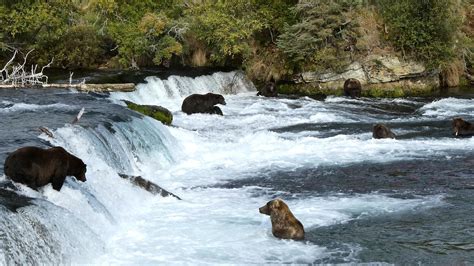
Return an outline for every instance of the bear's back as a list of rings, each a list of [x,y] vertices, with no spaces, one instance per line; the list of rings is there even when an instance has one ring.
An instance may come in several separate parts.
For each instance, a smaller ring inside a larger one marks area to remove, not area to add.
[[[197,112],[205,112],[209,110],[214,105],[210,99],[209,95],[193,94],[184,99],[183,103],[181,108],[183,112],[189,114]]]

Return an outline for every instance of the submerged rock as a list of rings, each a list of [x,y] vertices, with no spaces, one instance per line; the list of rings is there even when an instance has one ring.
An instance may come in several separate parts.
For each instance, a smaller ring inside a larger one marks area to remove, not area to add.
[[[19,194],[13,191],[17,189],[13,183],[9,181],[5,181],[0,183],[0,206],[2,206],[12,212],[16,212],[18,208],[20,208],[32,205],[32,198],[22,195]]]
[[[180,201],[182,199],[178,196],[162,188],[156,184],[148,180],[147,180],[140,176],[133,176],[119,173],[118,175],[122,178],[128,180],[133,184],[155,195],[161,195],[162,197],[166,197],[171,196],[176,198]]]
[[[172,114],[169,110],[165,108],[160,106],[148,105],[141,105],[128,101],[123,101],[126,103],[128,108],[132,110],[136,111],[142,114],[153,118],[161,122],[166,125],[171,125],[173,119],[173,115]]]

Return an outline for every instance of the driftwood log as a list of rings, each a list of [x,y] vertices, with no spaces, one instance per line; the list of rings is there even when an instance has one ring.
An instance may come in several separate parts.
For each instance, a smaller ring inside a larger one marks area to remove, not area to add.
[[[135,90],[135,83],[120,83],[118,84],[43,84],[31,86],[25,85],[0,84],[0,89],[17,88],[25,88],[32,87],[36,88],[55,89],[76,89],[83,92],[112,92],[116,91],[125,92],[131,92]]]

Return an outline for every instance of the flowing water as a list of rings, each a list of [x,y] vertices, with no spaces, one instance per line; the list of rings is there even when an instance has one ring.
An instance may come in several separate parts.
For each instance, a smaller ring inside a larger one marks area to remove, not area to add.
[[[57,192],[49,185],[35,191],[21,185],[0,189],[0,264],[48,263],[134,264],[163,264],[172,262],[181,264],[328,263],[351,263],[440,264],[474,264],[474,138],[453,138],[449,121],[457,115],[474,121],[474,101],[472,93],[452,97],[395,99],[351,99],[331,96],[322,102],[308,98],[292,99],[255,97],[255,87],[239,72],[218,73],[196,77],[171,76],[167,78],[148,77],[134,92],[105,95],[77,93],[63,90],[0,90],[0,162],[15,148],[30,145],[41,146],[60,145],[84,160],[88,167],[86,183],[79,183],[69,176],[61,191]],[[260,214],[257,209],[275,197],[283,198],[306,229],[305,241],[280,240],[273,237],[269,217]],[[186,115],[179,111],[182,100],[191,93],[204,93],[209,91],[224,94],[228,105],[220,106],[225,116],[202,114]],[[125,108],[122,98],[142,104],[158,104],[170,109],[175,116],[170,128]],[[154,196],[120,178],[117,173],[141,175],[184,199]],[[387,123],[398,139],[374,140],[371,136],[372,124]],[[68,124],[83,106],[86,111],[78,126]],[[36,129],[41,125],[50,128],[56,138],[51,139]],[[21,206],[12,208],[12,200]]]

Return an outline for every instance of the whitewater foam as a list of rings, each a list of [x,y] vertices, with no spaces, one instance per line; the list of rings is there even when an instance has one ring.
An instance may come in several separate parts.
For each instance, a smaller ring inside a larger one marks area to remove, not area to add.
[[[35,112],[44,111],[49,109],[58,110],[73,110],[77,109],[77,107],[65,104],[59,103],[50,104],[44,105],[33,104],[23,103],[13,103],[8,101],[4,101],[2,102],[8,106],[0,109],[0,113],[22,112]]]
[[[330,256],[337,251],[316,244],[310,239],[303,241],[279,240],[272,236],[269,217],[258,213],[258,209],[275,195],[285,195],[284,199],[309,232],[317,228],[369,217],[382,216],[443,206],[445,196],[439,195],[403,199],[375,193],[363,195],[333,194],[326,196],[312,196],[292,195],[272,188],[250,187],[228,189],[211,186],[229,181],[259,176],[262,171],[291,171],[298,168],[315,168],[328,165],[346,165],[364,162],[382,163],[403,160],[421,160],[440,157],[449,160],[455,156],[472,153],[474,149],[474,139],[432,138],[424,137],[402,140],[387,139],[375,140],[371,138],[370,127],[363,133],[341,132],[322,128],[333,123],[352,124],[390,121],[396,116],[376,109],[376,100],[330,97],[324,102],[308,99],[270,99],[255,96],[255,87],[234,72],[191,78],[173,76],[165,80],[151,77],[133,93],[111,93],[111,100],[127,99],[142,104],[159,104],[171,109],[174,115],[173,127],[166,127],[151,118],[131,118],[126,122],[113,122],[92,127],[86,127],[67,125],[54,131],[54,140],[42,135],[43,139],[65,148],[82,159],[88,165],[87,182],[79,183],[69,176],[61,192],[54,191],[49,184],[38,192],[26,189],[22,193],[49,202],[44,213],[59,211],[61,226],[68,227],[63,235],[53,235],[65,247],[64,254],[73,263],[129,264],[184,263],[192,264],[227,263],[243,264],[258,263],[310,263]],[[182,99],[192,93],[210,92],[225,94],[228,105],[222,107],[225,116],[202,114],[188,116],[179,111]],[[142,176],[180,196],[184,200],[156,197],[120,178],[117,172]],[[434,119],[427,114],[415,114],[405,116],[401,122],[415,118],[425,122]],[[298,127],[307,124],[313,127],[290,133],[279,129],[290,126]],[[386,100],[388,104],[420,105],[416,102]],[[76,257],[71,242],[77,240],[81,257]],[[439,103],[426,104],[421,110],[439,109]],[[55,214],[50,218],[44,216],[44,224],[54,224]],[[448,104],[461,106],[467,102],[455,99]],[[474,111],[468,108],[459,111],[472,116]],[[349,248],[356,253],[362,248],[355,244]],[[320,136],[321,131],[334,135]],[[25,239],[30,240],[39,238],[32,236]],[[375,112],[367,116],[367,110]],[[90,247],[83,246],[90,241]]]
[[[420,110],[424,116],[440,118],[452,118],[460,116],[466,116],[470,117],[474,116],[474,99],[466,99],[448,98],[444,98],[446,99],[441,99],[427,104],[420,108]]]
[[[211,75],[206,75],[193,78],[180,76],[171,76],[166,79],[161,79],[157,77],[148,77],[145,79],[146,83],[137,85],[136,91],[129,93],[117,92],[111,93],[111,99],[116,100],[128,100],[138,104],[159,105],[163,106],[173,111],[180,110],[182,100],[187,96],[195,93],[202,94],[210,92],[227,95],[256,90],[254,86],[245,76],[243,72],[237,71],[231,72],[217,72]]]

